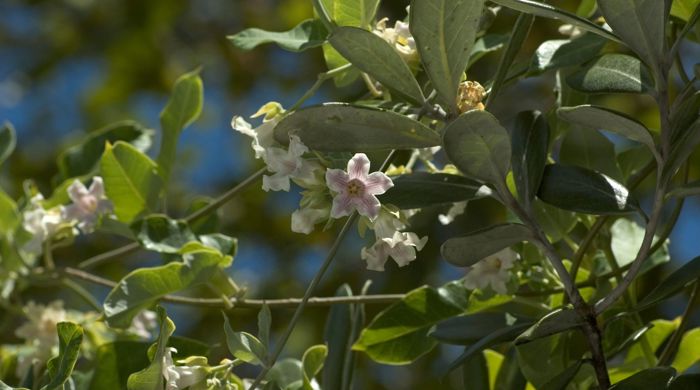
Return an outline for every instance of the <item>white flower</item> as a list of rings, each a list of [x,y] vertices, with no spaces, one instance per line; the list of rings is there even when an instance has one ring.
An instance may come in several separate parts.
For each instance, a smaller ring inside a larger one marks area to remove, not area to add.
[[[291,217],[291,230],[297,233],[310,234],[313,230],[315,225],[327,219],[329,215],[329,208],[322,209],[310,208],[302,208],[294,211]]]
[[[384,206],[380,211],[377,218],[371,223],[371,227],[374,231],[377,239],[388,238],[392,238],[396,232],[406,227],[406,224],[401,220],[399,211],[391,211]]]
[[[517,259],[517,254],[509,248],[507,248],[485,258],[472,266],[465,277],[464,282],[466,288],[471,289],[483,289],[490,285],[493,290],[500,294],[506,294],[507,290],[506,283],[509,281],[511,276],[509,270],[513,267],[514,263]]]
[[[312,162],[302,159],[302,155],[309,150],[301,141],[298,136],[290,136],[290,141],[288,150],[276,147],[268,147],[263,158],[267,165],[268,171],[275,173],[270,176],[263,176],[263,183],[262,188],[266,191],[289,191],[290,187],[290,179],[309,180],[313,180],[314,170],[319,166]]]
[[[463,214],[465,212],[468,201],[464,201],[462,202],[457,202],[452,205],[446,214],[441,214],[437,217],[442,225],[447,225],[453,222],[456,217]]]
[[[357,153],[348,161],[347,172],[340,169],[327,169],[326,174],[326,182],[329,188],[336,193],[333,199],[333,204],[330,217],[337,218],[351,214],[353,210],[357,210],[359,214],[363,215],[373,220],[377,217],[381,205],[376,196],[382,194],[392,187],[393,183],[389,177],[382,172],[369,173],[370,161],[364,153]]]
[[[41,204],[44,198],[40,193],[30,200],[30,206],[23,214],[23,228],[32,235],[31,240],[25,243],[22,249],[26,252],[34,254],[38,254],[42,252],[42,246],[43,242],[49,239],[58,229],[63,222],[62,213],[62,208],[58,207],[47,210],[45,210]]]
[[[206,370],[201,366],[178,366],[174,364],[172,357],[172,352],[178,352],[175,348],[166,348],[166,352],[163,357],[162,368],[162,374],[166,383],[166,390],[178,390],[187,388],[204,380],[206,376]]]
[[[415,41],[410,32],[408,23],[405,23],[401,21],[396,21],[393,28],[387,28],[386,25],[388,21],[388,18],[384,18],[376,23],[373,33],[381,37],[395,49],[406,62],[410,65],[416,64],[418,59]]]
[[[73,203],[63,209],[62,215],[65,221],[76,220],[78,223],[78,228],[85,233],[91,232],[94,228],[99,216],[112,211],[112,203],[105,197],[103,180],[100,176],[93,177],[89,190],[80,180],[75,180],[69,187],[67,191],[69,196]]]
[[[265,122],[257,128],[253,128],[252,125],[239,116],[234,116],[231,121],[231,125],[233,129],[253,138],[252,145],[256,159],[264,158],[266,151],[266,149],[275,145],[274,134],[274,128],[279,121],[279,117],[277,117]]]
[[[384,266],[389,257],[392,257],[399,267],[403,267],[412,261],[416,259],[416,251],[420,251],[427,241],[427,237],[420,238],[414,233],[404,233],[396,231],[392,237],[378,239],[372,247],[368,248],[363,248],[361,252],[361,258],[367,262],[367,269],[378,271],[384,271]]]
[[[58,345],[57,324],[66,320],[66,312],[63,308],[63,301],[57,300],[46,306],[39,304],[38,305],[31,301],[23,308],[28,321],[23,324],[15,330],[15,335],[20,338],[24,339],[27,344],[33,347],[33,353],[20,356],[17,364],[16,373],[18,377],[23,377],[29,369],[34,358],[43,363],[52,356]]]
[[[157,328],[158,324],[157,319],[157,315],[154,311],[148,310],[143,310],[133,318],[131,325],[127,330],[129,332],[135,335],[144,340],[149,340],[152,336],[152,331]]]

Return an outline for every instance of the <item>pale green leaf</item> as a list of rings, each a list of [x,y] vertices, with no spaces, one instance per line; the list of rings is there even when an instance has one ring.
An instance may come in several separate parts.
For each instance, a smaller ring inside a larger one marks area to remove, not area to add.
[[[56,326],[58,336],[59,348],[59,352],[58,356],[48,361],[47,366],[50,379],[49,383],[42,387],[42,390],[62,390],[72,373],[79,356],[82,341],[84,332],[82,327],[77,324],[69,322],[59,322]]]
[[[260,365],[267,365],[267,348],[254,336],[246,332],[235,332],[231,327],[228,317],[222,312],[224,319],[224,329],[226,336],[227,345],[230,353],[236,358],[251,364]]]
[[[300,23],[290,30],[282,32],[273,32],[255,28],[250,28],[233,35],[227,37],[232,44],[238,48],[244,50],[251,50],[260,45],[268,43],[274,43],[286,50],[297,52],[320,46],[325,42],[327,32],[320,21],[317,19],[308,19]]]

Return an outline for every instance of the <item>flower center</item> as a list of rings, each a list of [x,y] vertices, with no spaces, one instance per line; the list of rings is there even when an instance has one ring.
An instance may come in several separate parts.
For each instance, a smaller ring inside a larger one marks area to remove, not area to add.
[[[348,195],[355,197],[358,197],[363,195],[364,189],[364,184],[360,181],[357,179],[353,179],[348,182],[347,187],[347,191]]]
[[[80,202],[83,209],[85,211],[89,213],[92,213],[96,211],[98,204],[98,200],[96,197],[92,196],[86,196],[82,198]]]

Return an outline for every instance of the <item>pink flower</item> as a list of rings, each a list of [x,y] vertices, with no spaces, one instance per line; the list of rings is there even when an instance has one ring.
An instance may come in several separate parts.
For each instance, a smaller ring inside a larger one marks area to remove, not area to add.
[[[92,183],[88,190],[82,182],[75,180],[67,190],[69,197],[74,202],[63,210],[63,218],[66,220],[76,220],[78,223],[78,228],[85,233],[92,231],[100,215],[111,212],[112,208],[112,203],[105,197],[103,181],[101,177],[97,176],[92,178]]]
[[[376,218],[380,209],[380,203],[376,196],[382,194],[392,187],[393,183],[389,177],[381,172],[374,172],[369,175],[370,161],[364,153],[357,153],[348,161],[347,172],[340,169],[327,169],[326,174],[326,182],[329,188],[336,193],[334,197],[331,212],[331,217],[336,218],[349,215],[355,210],[372,220]]]

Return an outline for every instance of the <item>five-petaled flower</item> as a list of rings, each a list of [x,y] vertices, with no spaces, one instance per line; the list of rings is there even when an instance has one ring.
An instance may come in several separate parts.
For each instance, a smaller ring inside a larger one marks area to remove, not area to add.
[[[367,262],[367,269],[377,271],[384,271],[384,266],[389,257],[392,257],[399,267],[405,266],[412,261],[416,259],[416,251],[420,251],[427,241],[427,237],[419,238],[415,233],[395,231],[394,236],[378,239],[374,245],[368,248],[363,248],[361,252],[361,258]]]
[[[330,217],[338,218],[349,215],[355,210],[373,221],[379,213],[381,205],[376,195],[381,195],[394,185],[392,181],[384,172],[369,173],[370,161],[364,153],[357,153],[348,161],[347,172],[340,169],[326,169],[326,182],[329,188],[335,193]]]
[[[483,289],[489,285],[496,292],[500,294],[507,294],[507,289],[506,283],[510,280],[511,275],[509,270],[513,267],[514,263],[517,259],[517,253],[509,248],[506,248],[498,252],[483,259],[471,267],[464,280],[465,287],[469,289]]]
[[[103,181],[101,177],[97,176],[93,178],[89,190],[80,180],[75,180],[69,187],[67,191],[69,196],[73,203],[64,208],[62,214],[63,219],[67,221],[73,220],[77,221],[77,225],[80,230],[85,233],[91,232],[94,228],[99,216],[112,211],[112,203],[105,197]]]

